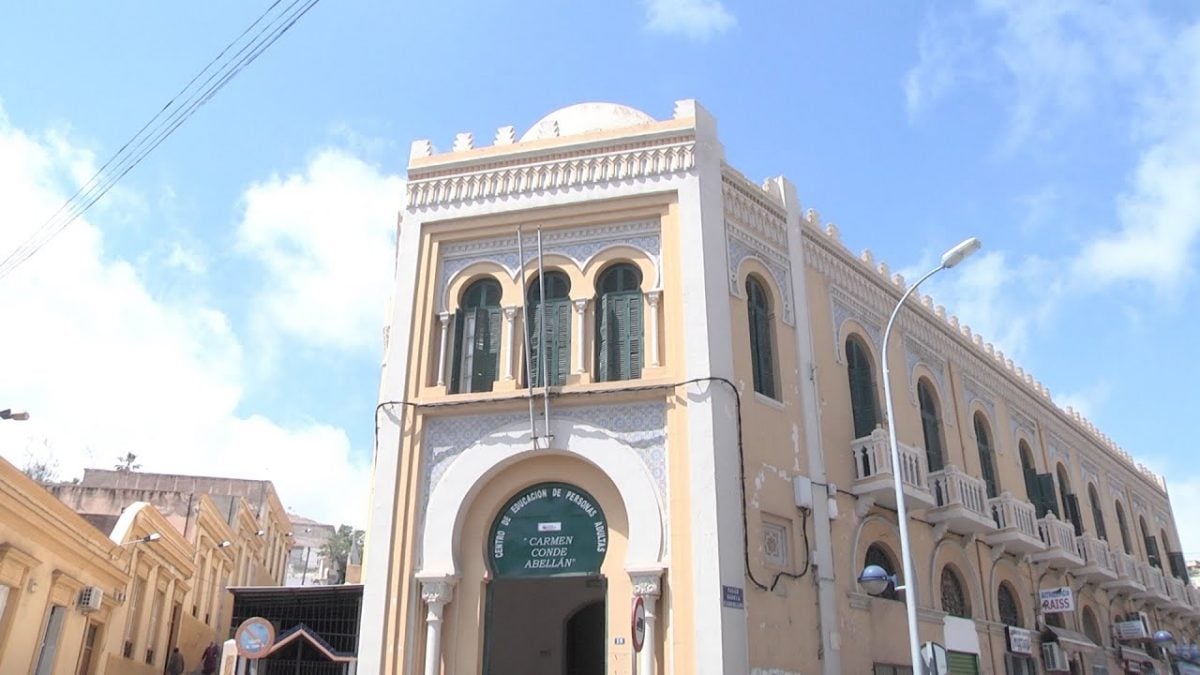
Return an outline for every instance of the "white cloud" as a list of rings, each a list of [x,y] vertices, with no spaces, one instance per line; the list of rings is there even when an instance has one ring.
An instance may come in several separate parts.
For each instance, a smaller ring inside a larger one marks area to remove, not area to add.
[[[380,350],[386,298],[393,278],[394,242],[397,208],[403,199],[403,179],[385,174],[342,150],[328,149],[315,154],[302,173],[274,177],[249,187],[244,194],[245,211],[238,229],[238,246],[264,265],[268,278],[255,300],[267,329],[275,328],[315,345],[344,349]]]
[[[102,256],[104,237],[98,224],[84,217],[5,280],[0,299],[0,374],[0,407],[22,407],[32,413],[29,422],[0,422],[0,454],[19,466],[36,457],[56,462],[61,476],[77,475],[86,466],[110,467],[120,454],[135,452],[146,471],[196,473],[273,480],[285,504],[318,519],[363,524],[369,460],[353,461],[349,442],[343,430],[313,421],[286,428],[260,415],[241,415],[245,350],[222,311],[201,301],[185,298],[168,302],[155,299],[135,267],[111,252]],[[31,135],[10,126],[0,110],[0,182],[7,197],[0,201],[0,223],[40,223],[73,189],[71,178],[91,174],[90,155],[72,144],[64,133]],[[10,250],[26,233],[7,226],[0,230],[0,249]]]
[[[1064,409],[1071,408],[1090,419],[1095,420],[1100,408],[1107,400],[1112,392],[1112,387],[1106,382],[1100,382],[1083,388],[1063,393],[1056,393],[1053,397],[1055,404]]]
[[[1200,528],[1193,526],[1195,514],[1200,514],[1200,474],[1184,477],[1172,473],[1168,483],[1171,504],[1178,530],[1182,551],[1188,559],[1200,559]]]
[[[906,106],[910,116],[915,116],[927,107],[935,104],[945,94],[955,86],[973,77],[979,47],[969,16],[960,12],[945,15],[929,12],[926,17],[918,43],[918,63],[907,72],[903,82]]]
[[[651,30],[664,33],[682,35],[691,39],[704,40],[733,28],[737,22],[736,17],[727,10],[720,0],[645,0],[647,16],[647,27]]]

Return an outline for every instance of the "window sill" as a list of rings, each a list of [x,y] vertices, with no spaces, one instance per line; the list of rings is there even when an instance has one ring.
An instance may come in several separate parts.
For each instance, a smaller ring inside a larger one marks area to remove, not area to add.
[[[783,402],[762,394],[756,391],[754,393],[755,400],[762,404],[780,411],[785,411],[785,406]]]

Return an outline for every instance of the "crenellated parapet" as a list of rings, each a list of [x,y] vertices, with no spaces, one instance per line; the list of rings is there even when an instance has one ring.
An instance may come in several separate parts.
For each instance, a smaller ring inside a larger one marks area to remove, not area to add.
[[[968,349],[970,354],[994,366],[994,371],[1000,373],[1008,383],[1030,394],[1058,413],[1059,417],[1096,444],[1105,449],[1128,467],[1165,491],[1165,479],[1135,458],[1078,411],[1070,407],[1059,406],[1053,399],[1050,390],[1022,367],[952,314],[948,314],[943,306],[936,304],[932,296],[918,292],[914,296],[915,303],[928,321],[941,328],[943,333],[954,337],[956,343]],[[843,261],[856,267],[885,291],[893,304],[908,287],[902,275],[892,273],[886,261],[878,261],[868,248],[856,255],[841,241],[838,227],[832,223],[823,223],[820,215],[815,209],[808,209],[801,221],[806,233],[812,240],[822,242],[827,247],[839,252]],[[874,314],[886,317],[886,311],[881,305]]]

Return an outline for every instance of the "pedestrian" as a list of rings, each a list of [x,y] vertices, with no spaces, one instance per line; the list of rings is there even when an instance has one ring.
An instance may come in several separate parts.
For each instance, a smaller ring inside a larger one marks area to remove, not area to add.
[[[219,658],[219,649],[214,641],[204,651],[202,657],[202,671],[203,675],[213,675],[216,671]]]
[[[184,659],[177,646],[175,647],[168,661],[167,668],[167,675],[182,675],[185,669],[185,664]]]

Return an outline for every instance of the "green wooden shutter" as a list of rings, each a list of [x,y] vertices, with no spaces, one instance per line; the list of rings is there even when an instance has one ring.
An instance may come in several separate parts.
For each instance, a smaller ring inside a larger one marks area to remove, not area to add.
[[[570,371],[571,351],[571,301],[560,301],[555,305],[554,316],[556,320],[554,328],[555,339],[553,344],[556,358],[551,363],[551,383],[555,385],[561,385],[565,384],[567,376]]]
[[[533,387],[541,386],[541,351],[542,347],[541,312],[540,303],[531,303],[526,309],[526,328],[529,351],[528,355],[530,366],[530,373],[528,386]]]
[[[611,322],[610,296],[604,295],[599,300],[596,316],[596,377],[596,381],[607,381],[609,377],[609,350]]]
[[[601,300],[600,324],[598,328],[598,380],[613,381],[637,378],[641,375],[643,356],[642,309],[641,292],[617,292],[605,294]]]
[[[626,342],[624,350],[625,361],[622,379],[635,379],[641,376],[643,361],[643,330],[642,297],[640,291],[627,294],[626,311]]]
[[[755,305],[752,298],[749,306],[750,342],[752,361],[752,375],[755,391],[772,398],[776,398],[774,379],[773,357],[769,317],[762,307]]]
[[[1066,503],[1067,515],[1074,528],[1076,536],[1082,536],[1083,532],[1082,521],[1077,496],[1069,492],[1064,498]]]
[[[500,334],[500,309],[483,307],[474,309],[475,320],[473,346],[473,358],[470,388],[472,392],[484,392],[491,391],[497,375]]]
[[[453,349],[451,355],[451,375],[448,392],[457,394],[460,390],[461,369],[463,353],[463,334],[465,319],[462,309],[460,309],[455,311],[454,324],[454,336]]]
[[[1031,504],[1038,506],[1041,502],[1039,481],[1035,470],[1023,468],[1023,474],[1028,500]]]
[[[870,436],[879,420],[876,412],[875,393],[870,364],[863,352],[863,348],[853,341],[847,341],[846,355],[848,364],[852,409],[855,438]]]
[[[1056,492],[1054,475],[1049,473],[1035,475],[1038,488],[1038,499],[1033,503],[1036,508],[1037,517],[1042,518],[1048,513],[1052,512],[1057,517],[1061,519]]]
[[[947,661],[948,673],[951,675],[978,675],[979,671],[978,664],[978,660],[977,655],[973,654],[951,651],[947,651]]]
[[[1153,535],[1147,535],[1144,539],[1148,562],[1161,570],[1162,566],[1157,543]]]

